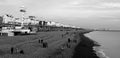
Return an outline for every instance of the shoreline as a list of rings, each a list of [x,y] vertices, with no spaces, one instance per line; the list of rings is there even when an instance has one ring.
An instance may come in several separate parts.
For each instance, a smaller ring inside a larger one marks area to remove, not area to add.
[[[97,41],[92,40],[84,35],[85,34],[79,34],[80,38],[79,39],[80,41],[77,46],[76,46],[74,50],[74,54],[72,58],[81,58],[79,57],[84,58],[99,58],[101,57],[97,56],[95,49],[94,51],[93,48],[94,46],[98,46],[98,47],[102,45],[99,44],[95,42]]]
[[[94,46],[93,49],[94,50],[96,51],[96,55],[97,55],[101,58],[111,58],[105,54],[107,54],[102,47],[104,47],[102,45],[104,44],[99,43],[96,39],[95,41],[97,41],[97,43],[101,45],[102,46]],[[90,35],[86,35],[86,34],[84,35],[88,37],[92,39],[93,38],[88,36]],[[95,31],[95,33],[98,32],[100,31]],[[94,33],[94,32],[93,31],[93,33]],[[88,34],[89,34],[89,33],[88,32]],[[95,35],[94,34],[94,36],[95,36]]]

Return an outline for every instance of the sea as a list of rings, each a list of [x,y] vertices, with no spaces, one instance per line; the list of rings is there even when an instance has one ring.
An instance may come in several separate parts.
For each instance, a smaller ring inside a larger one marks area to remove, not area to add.
[[[96,41],[101,45],[100,49],[103,49],[105,54],[107,55],[105,56],[108,56],[110,58],[120,58],[120,32],[114,32],[100,31],[94,31],[96,32],[92,32],[87,34],[84,34],[91,39]]]

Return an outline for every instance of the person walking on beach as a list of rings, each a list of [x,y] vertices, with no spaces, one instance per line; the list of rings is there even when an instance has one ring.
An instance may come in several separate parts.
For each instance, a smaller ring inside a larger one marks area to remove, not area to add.
[[[68,43],[72,42],[71,41],[69,37],[68,39]]]
[[[19,53],[21,54],[24,54],[24,51],[22,50],[21,49]]]
[[[15,53],[18,54],[24,54],[24,51],[22,49],[16,48],[15,49]]]
[[[43,44],[43,48],[44,48],[48,47],[48,43],[46,42],[41,43]]]
[[[43,39],[41,39],[37,41],[40,43],[43,43]]]
[[[14,47],[13,48],[12,46],[10,51],[12,55],[14,51]]]
[[[62,39],[64,35],[62,33],[61,37],[62,35]]]

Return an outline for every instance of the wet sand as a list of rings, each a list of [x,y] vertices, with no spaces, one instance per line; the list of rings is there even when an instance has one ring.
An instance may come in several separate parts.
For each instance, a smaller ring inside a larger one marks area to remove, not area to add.
[[[92,49],[92,47],[98,45],[94,43],[95,42],[91,40],[83,35],[85,33],[91,32],[89,31],[78,31],[80,32],[76,31],[64,32],[60,31],[56,31],[54,32],[40,32],[35,35],[18,36],[10,37],[0,37],[0,58],[75,58],[79,57],[78,58],[82,57],[86,58],[85,57],[91,58],[90,57],[94,58],[98,58],[95,53],[92,52],[96,52]],[[48,44],[48,46],[44,47],[42,42],[41,44],[39,41],[40,40],[44,40],[42,41]],[[10,51],[11,47],[14,47],[15,49],[12,55]],[[18,51],[20,50],[23,50],[24,52],[24,54],[22,54]],[[70,40],[70,41],[68,40],[69,38]]]

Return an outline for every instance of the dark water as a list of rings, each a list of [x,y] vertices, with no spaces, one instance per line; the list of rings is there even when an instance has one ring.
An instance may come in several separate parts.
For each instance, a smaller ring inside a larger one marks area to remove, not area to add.
[[[92,32],[88,34],[85,35],[88,37],[98,42],[102,45],[101,48],[102,49],[103,49],[107,57],[108,56],[111,58],[120,58],[120,32]]]

